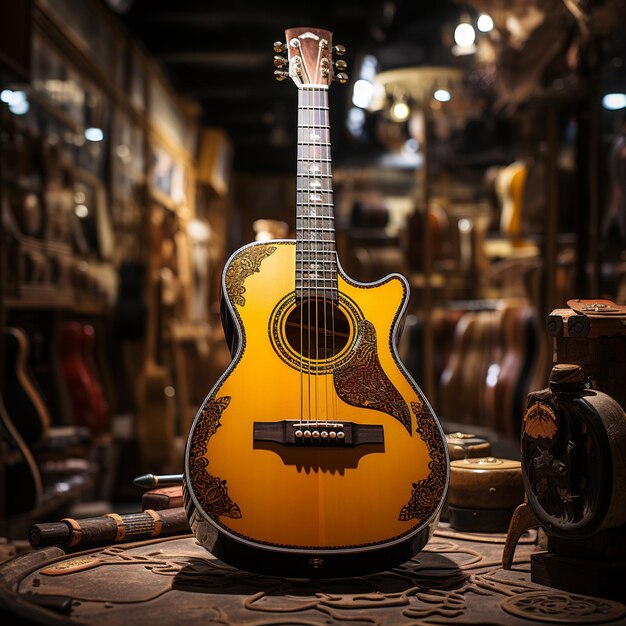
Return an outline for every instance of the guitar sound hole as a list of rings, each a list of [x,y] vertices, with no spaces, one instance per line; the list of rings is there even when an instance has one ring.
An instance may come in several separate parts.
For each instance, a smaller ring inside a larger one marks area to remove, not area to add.
[[[289,314],[285,322],[285,336],[292,349],[305,358],[313,360],[325,360],[333,357],[344,349],[350,338],[350,324],[348,319],[336,302],[330,300],[309,298],[301,300]]]

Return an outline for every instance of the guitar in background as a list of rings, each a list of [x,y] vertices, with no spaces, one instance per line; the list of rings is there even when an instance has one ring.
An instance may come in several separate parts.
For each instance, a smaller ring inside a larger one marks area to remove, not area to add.
[[[2,392],[6,409],[22,439],[31,450],[37,447],[43,442],[50,425],[50,416],[44,399],[28,369],[29,345],[29,340],[27,335],[22,329],[14,327],[7,327],[3,330],[4,350],[4,364],[2,386]]]
[[[409,559],[427,543],[435,526],[448,483],[448,460],[444,436],[432,409],[400,361],[396,345],[408,298],[408,282],[396,273],[372,284],[356,283],[339,266],[335,247],[328,103],[328,88],[333,77],[346,83],[345,62],[331,60],[331,32],[313,28],[287,29],[286,44],[275,43],[276,53],[286,51],[289,57],[275,56],[277,78],[290,77],[298,88],[298,118],[296,239],[249,244],[234,253],[224,268],[222,309],[224,326],[234,359],[205,400],[196,417],[189,436],[185,462],[186,508],[197,538],[219,558],[247,570],[285,575],[332,576],[381,570]],[[343,45],[333,50],[343,55]]]
[[[38,467],[31,453],[6,410],[3,399],[0,393],[0,458],[1,470],[4,480],[2,486],[5,492],[0,495],[0,500],[4,505],[4,513],[9,517],[25,514],[33,510],[41,501],[43,491],[41,477]]]
[[[85,359],[85,349],[89,350],[91,345],[91,333],[87,333],[87,338],[83,327],[80,323],[72,321],[63,323],[60,328],[60,348],[61,370],[69,395],[74,419],[77,425],[88,427],[93,435],[101,435],[109,430],[109,418],[108,407],[99,382]]]
[[[143,368],[140,378],[138,398],[137,436],[142,467],[149,470],[167,468],[172,461],[173,455],[173,442],[175,434],[175,410],[170,373],[168,367],[163,362],[163,340],[162,336],[163,318],[163,285],[162,256],[160,252],[151,259],[151,271],[148,287],[148,299],[149,299],[146,349]],[[162,225],[159,215],[159,210],[155,210],[151,219],[152,240],[156,244],[162,238],[160,232]],[[161,245],[154,245],[154,249],[161,250]]]

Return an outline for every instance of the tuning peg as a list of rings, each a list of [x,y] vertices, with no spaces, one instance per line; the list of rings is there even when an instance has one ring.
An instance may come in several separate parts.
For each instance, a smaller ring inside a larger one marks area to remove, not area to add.
[[[346,50],[345,46],[341,45],[336,45],[333,47],[333,51],[339,56],[343,56],[345,54]]]
[[[348,76],[346,73],[340,72],[334,76],[334,80],[340,83],[341,84],[345,84],[348,80]]]
[[[287,45],[279,41],[275,41],[277,42],[274,42],[273,47],[275,52],[278,53],[285,51],[287,49]]]
[[[286,71],[278,70],[274,70],[274,75],[277,81],[282,81],[286,79],[289,75],[290,74]]]
[[[281,68],[288,63],[287,59],[281,56],[277,55],[275,56],[274,57],[274,63],[275,67],[280,68]]]
[[[336,69],[340,71],[346,70],[347,69],[347,65],[346,61],[342,60],[336,60],[334,64]]]

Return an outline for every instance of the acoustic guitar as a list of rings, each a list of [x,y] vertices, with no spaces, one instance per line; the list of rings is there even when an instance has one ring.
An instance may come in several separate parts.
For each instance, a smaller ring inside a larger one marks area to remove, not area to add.
[[[9,517],[27,514],[40,504],[43,492],[41,476],[37,464],[6,409],[2,395],[0,395],[0,513]]]
[[[398,358],[396,345],[408,299],[408,281],[397,273],[371,284],[358,283],[346,276],[337,259],[334,232],[328,102],[328,88],[333,78],[345,83],[344,61],[331,61],[331,32],[312,28],[287,29],[287,44],[275,44],[276,51],[287,51],[288,58],[277,56],[278,78],[290,77],[298,88],[298,116],[296,240],[276,240],[246,245],[230,256],[223,273],[223,323],[234,358],[199,409],[188,438],[185,461],[186,508],[197,539],[217,557],[240,568],[255,572],[322,577],[381,570],[405,561],[423,548],[433,531],[447,489],[449,468],[445,437],[431,407]]]
[[[2,392],[6,409],[21,437],[29,448],[35,448],[42,443],[46,436],[50,425],[50,416],[44,399],[36,383],[29,370],[28,363],[29,347],[30,343],[27,335],[22,329],[15,327],[5,327],[3,331],[4,349],[4,374],[2,382]]]
[[[60,329],[60,341],[61,369],[70,398],[74,417],[78,425],[88,427],[94,435],[101,435],[109,429],[109,420],[108,407],[99,382],[95,377],[85,358],[85,350],[91,348],[91,329],[86,335],[82,325],[77,322],[69,321],[63,323]]]

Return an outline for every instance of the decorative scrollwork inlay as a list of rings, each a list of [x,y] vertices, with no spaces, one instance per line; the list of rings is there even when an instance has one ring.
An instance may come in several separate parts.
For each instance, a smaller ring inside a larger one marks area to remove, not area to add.
[[[352,358],[346,365],[337,368],[334,372],[334,383],[337,393],[341,399],[353,406],[374,409],[388,414],[397,419],[411,433],[411,417],[406,402],[383,370],[378,357],[376,334],[375,326],[367,320],[360,320],[358,324],[360,340]]]
[[[223,412],[228,406],[231,400],[231,396],[224,396],[219,398],[209,399],[203,408],[199,419],[194,429],[190,449],[189,474],[190,482],[197,500],[207,514],[216,519],[220,516],[224,516],[232,518],[241,518],[242,514],[237,504],[233,502],[229,496],[226,481],[212,475],[208,471],[209,462],[206,456],[208,443],[210,439],[220,426],[220,419]]]
[[[263,260],[273,254],[277,248],[274,246],[252,246],[241,251],[230,263],[226,271],[225,281],[227,293],[233,303],[242,307],[245,305],[246,301],[243,295],[246,291],[244,285],[245,280],[251,275],[260,271],[260,266]]]
[[[408,521],[414,519],[421,521],[430,516],[443,499],[447,472],[447,463],[446,452],[442,437],[431,412],[419,397],[417,402],[411,402],[411,408],[416,418],[416,430],[426,444],[431,459],[428,465],[430,472],[426,478],[413,484],[413,488],[410,500],[401,510],[399,517],[400,521]]]

